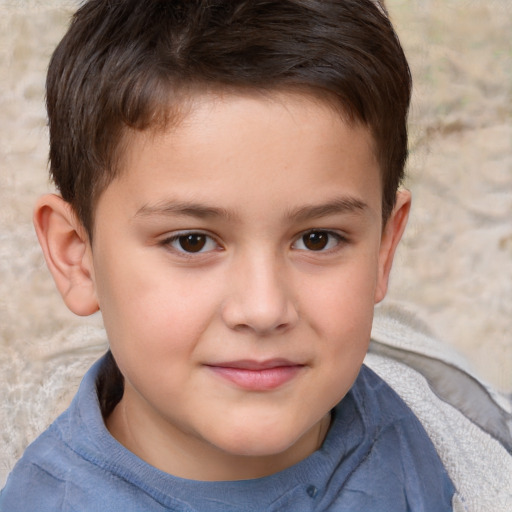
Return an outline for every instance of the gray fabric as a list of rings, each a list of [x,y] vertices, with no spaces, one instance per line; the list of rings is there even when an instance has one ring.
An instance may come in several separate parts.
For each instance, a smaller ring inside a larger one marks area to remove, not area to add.
[[[454,366],[434,358],[406,350],[394,348],[378,342],[373,341],[370,346],[370,352],[397,360],[420,372],[426,379],[433,392],[441,399],[453,406],[483,430],[500,442],[507,451],[512,454],[512,415],[498,405],[484,386],[475,378]]]

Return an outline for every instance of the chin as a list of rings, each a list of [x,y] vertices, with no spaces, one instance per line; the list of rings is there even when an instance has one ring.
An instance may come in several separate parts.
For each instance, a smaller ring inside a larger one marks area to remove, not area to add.
[[[261,427],[256,431],[252,430],[248,431],[241,429],[237,432],[231,432],[231,435],[216,444],[218,448],[225,452],[235,456],[248,457],[270,457],[281,454],[292,448],[300,439],[300,434],[295,434],[288,429],[287,431],[280,431],[279,429],[265,428]]]

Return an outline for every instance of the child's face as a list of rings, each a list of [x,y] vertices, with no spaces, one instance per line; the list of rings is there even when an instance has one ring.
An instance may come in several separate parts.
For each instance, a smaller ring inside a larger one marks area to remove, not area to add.
[[[374,303],[384,298],[389,262],[401,228],[381,229],[381,181],[368,130],[348,125],[329,106],[298,95],[277,94],[271,98],[244,96],[200,97],[182,124],[164,134],[137,134],[130,137],[123,173],[101,195],[95,215],[92,277],[112,350],[125,379],[125,395],[107,424],[117,438],[145,460],[175,475],[206,480],[249,478],[278,470],[303,458],[316,449],[326,430],[329,410],[347,393],[358,373],[369,343]]]

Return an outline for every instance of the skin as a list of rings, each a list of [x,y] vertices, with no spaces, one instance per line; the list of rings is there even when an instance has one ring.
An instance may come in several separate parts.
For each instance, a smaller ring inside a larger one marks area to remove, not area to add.
[[[125,378],[125,394],[106,423],[114,438],[148,463],[173,475],[200,480],[238,480],[268,475],[295,464],[319,448],[328,430],[331,410],[349,390],[358,373],[368,347],[374,307],[385,296],[392,259],[406,223],[410,205],[410,193],[399,191],[396,206],[386,225],[382,226],[380,174],[369,131],[364,126],[347,124],[331,107],[311,97],[279,92],[269,96],[239,95],[198,96],[182,124],[162,133],[130,133],[123,172],[101,193],[96,210],[93,247],[69,206],[57,195],[44,196],[35,209],[35,225],[50,269],[69,308],[79,315],[101,310],[112,351]]]

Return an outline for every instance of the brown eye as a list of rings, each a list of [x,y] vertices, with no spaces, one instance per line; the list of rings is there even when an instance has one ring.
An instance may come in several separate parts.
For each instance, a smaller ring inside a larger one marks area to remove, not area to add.
[[[185,235],[179,236],[177,240],[180,247],[183,251],[193,253],[199,252],[205,247],[207,240],[207,236],[200,234],[192,233]]]
[[[327,247],[329,240],[329,233],[321,231],[314,231],[303,235],[302,240],[304,245],[308,250],[315,251],[319,251],[324,249]]]
[[[171,250],[175,253],[186,255],[203,254],[212,252],[222,249],[213,237],[203,232],[188,231],[175,234],[175,235],[163,240],[160,245]]]
[[[342,235],[332,231],[324,230],[310,230],[298,238],[292,246],[293,249],[304,251],[320,252],[324,252],[332,250],[341,245],[347,242],[346,238]]]

